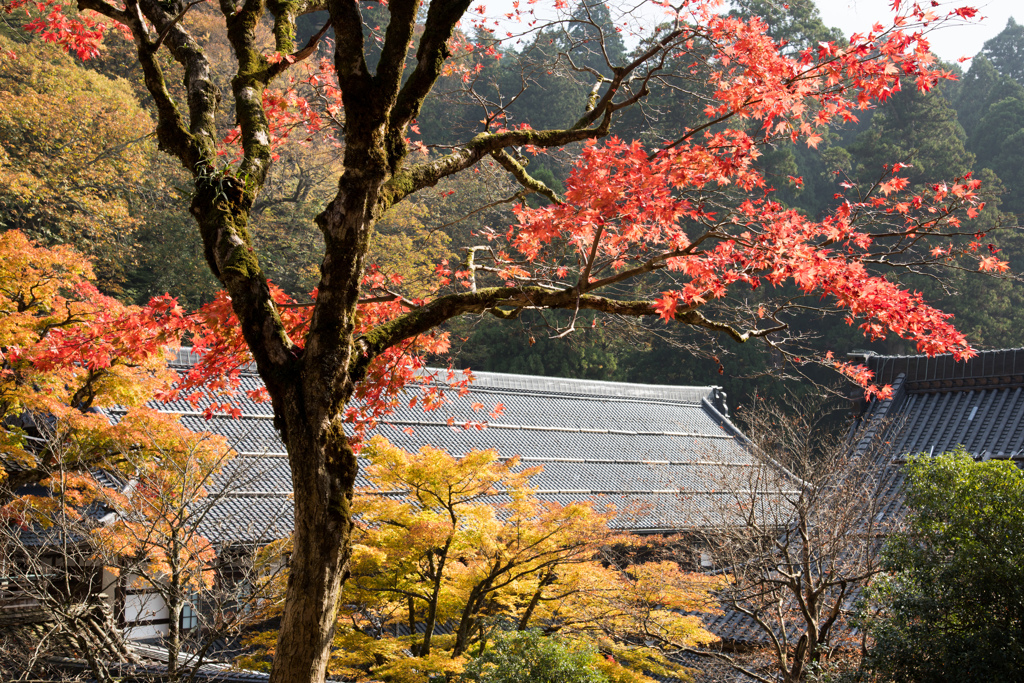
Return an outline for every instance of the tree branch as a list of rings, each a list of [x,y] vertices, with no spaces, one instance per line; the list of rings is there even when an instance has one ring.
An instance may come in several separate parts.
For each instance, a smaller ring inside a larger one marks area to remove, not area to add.
[[[602,137],[607,134],[611,118],[606,117],[598,128],[541,131],[525,130],[504,131],[493,133],[482,133],[458,150],[436,160],[422,163],[400,172],[385,185],[381,195],[380,213],[405,197],[421,189],[435,185],[442,179],[472,166],[485,156],[510,146],[532,145],[545,148],[565,145],[575,142]]]
[[[306,59],[314,53],[320,41],[333,24],[329,17],[327,21],[324,25],[317,33],[313,35],[302,49],[291,54],[288,59],[283,59],[269,68],[269,73],[268,82],[285,71],[291,66]]]
[[[332,24],[335,28],[336,37],[334,62],[339,85],[346,108],[352,110],[348,114],[364,110],[370,101],[372,82],[365,59],[361,14],[357,3],[350,0],[329,0],[328,5]],[[346,116],[346,122],[349,123],[350,116]],[[349,107],[350,103],[355,106]]]
[[[555,204],[563,203],[562,199],[551,189],[545,184],[529,175],[525,166],[503,149],[491,151],[490,155],[504,168],[524,187],[531,191],[542,195]]]
[[[429,5],[428,13],[416,55],[416,65],[406,82],[399,92],[393,108],[390,125],[393,132],[402,134],[406,127],[418,114],[423,101],[439,77],[445,62],[450,56],[447,44],[453,33],[454,28],[471,5],[471,0],[432,0]],[[405,45],[401,45],[403,59]]]
[[[374,81],[375,87],[379,89],[381,98],[391,103],[397,97],[402,79],[406,57],[413,34],[416,11],[419,5],[418,0],[391,0],[388,7],[391,17],[387,27]]]
[[[627,317],[660,316],[654,301],[640,300],[628,301],[612,299],[591,294],[578,294],[576,289],[556,289],[533,286],[523,287],[494,287],[444,296],[377,327],[355,340],[362,353],[350,374],[356,383],[363,377],[370,362],[385,350],[405,340],[427,332],[448,320],[467,313],[504,312],[501,307],[510,308],[516,311],[527,308],[588,309]],[[728,324],[708,319],[695,307],[677,310],[674,318],[677,322],[725,334],[739,343],[766,336],[780,329],[780,327],[740,331]]]
[[[167,34],[173,26],[177,25],[185,15],[192,7],[206,1],[204,0],[192,0],[182,9],[160,33],[157,39],[151,48],[154,53],[157,49],[158,50]]]

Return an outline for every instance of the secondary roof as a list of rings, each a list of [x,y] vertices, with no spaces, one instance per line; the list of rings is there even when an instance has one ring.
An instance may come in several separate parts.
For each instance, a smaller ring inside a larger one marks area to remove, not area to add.
[[[890,423],[891,453],[898,458],[917,453],[939,454],[961,445],[976,458],[1024,460],[1024,349],[983,351],[974,359],[956,362],[951,355],[929,356],[888,356],[868,355],[865,359],[867,366],[874,371],[876,383],[893,385],[893,400],[873,403],[865,413],[873,418],[882,418]]]

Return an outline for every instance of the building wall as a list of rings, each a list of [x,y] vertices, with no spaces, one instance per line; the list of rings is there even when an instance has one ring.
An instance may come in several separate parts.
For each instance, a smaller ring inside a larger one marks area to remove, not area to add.
[[[131,640],[145,640],[159,638],[167,635],[169,630],[169,611],[163,598],[143,581],[133,576],[124,576],[121,581],[121,606],[120,617],[125,637]]]

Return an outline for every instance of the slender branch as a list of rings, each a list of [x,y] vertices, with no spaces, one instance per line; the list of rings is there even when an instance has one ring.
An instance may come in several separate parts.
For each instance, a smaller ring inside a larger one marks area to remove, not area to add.
[[[431,229],[431,232],[443,230],[486,210],[492,208],[505,204],[520,201],[530,194],[527,190],[523,190],[506,198],[500,199],[481,206],[467,213],[461,217]]]
[[[392,111],[391,128],[394,132],[404,131],[406,127],[418,114],[423,101],[439,77],[444,64],[451,54],[446,44],[452,36],[455,27],[470,7],[472,0],[433,0],[429,4],[427,16],[416,55],[416,66],[399,92]]]
[[[589,286],[590,275],[597,256],[600,240],[604,231],[604,227],[602,224],[595,232],[589,256],[586,262],[578,282],[576,288],[581,291],[585,290]]]
[[[327,21],[324,25],[317,33],[312,36],[304,47],[298,51],[293,53],[287,58],[270,67],[269,72],[269,80],[279,75],[291,66],[306,59],[314,53],[320,41],[331,27],[332,23],[329,17]]]
[[[527,172],[526,167],[517,160],[504,149],[490,151],[490,155],[522,185],[529,190],[542,195],[555,204],[563,204],[562,199],[544,183],[534,178]]]
[[[520,310],[526,308],[582,309],[595,310],[628,317],[656,316],[660,314],[653,301],[642,300],[628,301],[612,299],[591,294],[580,294],[574,289],[554,289],[535,286],[521,287],[494,287],[444,296],[377,327],[357,339],[356,343],[363,353],[350,374],[355,382],[361,380],[370,362],[385,350],[405,340],[427,332],[449,319],[468,313],[493,313],[502,307]],[[706,318],[697,307],[676,310],[675,321],[725,334],[737,342],[743,343],[755,338],[761,338],[785,328],[785,324],[770,328],[741,331],[728,324]]]
[[[480,134],[458,150],[436,160],[422,163],[400,172],[386,184],[381,194],[381,211],[385,210],[405,197],[421,189],[435,185],[442,179],[472,166],[484,157],[510,146],[531,145],[542,148],[561,146],[575,142],[602,137],[607,134],[611,119],[606,117],[598,128],[541,131],[519,130]]]
[[[670,47],[674,41],[684,33],[683,29],[679,28],[668,33],[652,45],[626,66],[613,68],[613,76],[610,80],[608,89],[602,97],[573,125],[573,129],[581,129],[588,128],[599,119],[612,111],[614,98],[625,80],[629,76],[641,66]]]

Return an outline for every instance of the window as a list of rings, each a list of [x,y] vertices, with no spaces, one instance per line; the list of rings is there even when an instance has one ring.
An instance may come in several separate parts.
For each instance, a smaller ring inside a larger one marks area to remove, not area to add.
[[[199,616],[194,607],[192,601],[185,603],[182,609],[180,619],[180,628],[183,630],[191,630],[197,628],[199,624]]]

